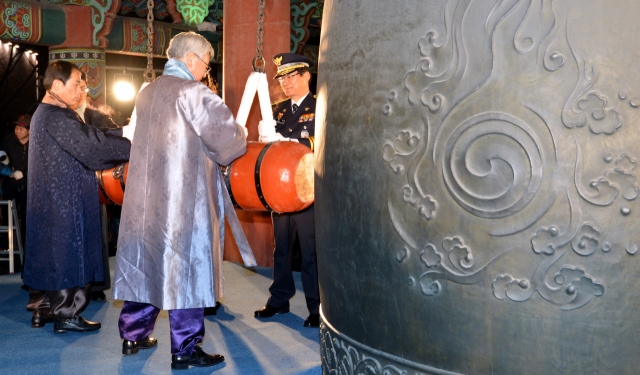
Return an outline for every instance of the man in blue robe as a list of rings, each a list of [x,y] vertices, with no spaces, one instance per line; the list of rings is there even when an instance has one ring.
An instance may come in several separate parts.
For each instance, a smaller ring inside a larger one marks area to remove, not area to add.
[[[37,290],[46,291],[41,302],[33,311],[32,327],[42,327],[49,321],[54,320],[54,333],[95,331],[101,327],[100,322],[90,322],[79,315],[90,302],[91,282],[102,281],[103,271],[99,204],[95,171],[111,168],[128,160],[131,146],[129,139],[106,133],[86,125],[71,108],[81,97],[81,70],[75,65],[65,61],[56,61],[48,67],[44,77],[45,96],[32,117],[29,156],[29,171],[27,207],[26,254],[24,276],[24,283]]]

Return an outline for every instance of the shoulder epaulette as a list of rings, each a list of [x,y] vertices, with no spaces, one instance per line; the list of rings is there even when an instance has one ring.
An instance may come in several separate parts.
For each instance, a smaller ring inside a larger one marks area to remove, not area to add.
[[[286,101],[290,99],[288,98],[286,98],[279,101],[276,101],[271,103],[271,106],[277,106]]]

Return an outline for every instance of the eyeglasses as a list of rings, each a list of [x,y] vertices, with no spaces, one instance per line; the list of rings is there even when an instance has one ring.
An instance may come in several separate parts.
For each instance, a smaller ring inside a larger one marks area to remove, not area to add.
[[[194,55],[200,59],[203,63],[207,67],[206,74],[210,74],[209,73],[211,69],[207,63],[201,58],[196,54],[194,52]]]
[[[298,72],[296,72],[283,76],[277,78],[278,82],[280,82],[281,83],[294,77],[300,75]]]

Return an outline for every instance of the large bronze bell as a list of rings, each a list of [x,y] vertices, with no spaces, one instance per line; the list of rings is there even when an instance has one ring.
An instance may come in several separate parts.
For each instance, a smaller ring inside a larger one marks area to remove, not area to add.
[[[315,165],[317,249],[322,306],[321,349],[324,374],[637,374],[640,368],[640,261],[637,251],[640,243],[640,167],[640,67],[640,2],[633,0],[397,0],[377,1],[352,0],[325,2],[319,64]]]

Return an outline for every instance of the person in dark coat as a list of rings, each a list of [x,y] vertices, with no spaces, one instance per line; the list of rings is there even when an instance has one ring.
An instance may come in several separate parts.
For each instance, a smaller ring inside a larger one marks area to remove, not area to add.
[[[29,139],[30,131],[31,115],[24,114],[19,116],[14,123],[15,127],[13,132],[5,137],[0,144],[0,150],[5,151],[9,160],[9,166],[13,169],[15,174],[13,178],[4,178],[2,182],[2,200],[15,200],[20,228],[21,240],[24,247],[25,233],[27,194],[28,161]]]
[[[87,102],[88,90],[87,77],[84,71],[81,75],[81,89],[82,93],[79,102],[70,108],[76,111],[86,124],[102,131],[111,131],[111,133],[122,137],[122,130],[108,115],[100,111],[89,106]],[[101,204],[100,207],[102,246],[103,270],[103,281],[92,283],[91,301],[106,301],[106,297],[104,290],[111,288],[111,281],[109,265],[108,232],[108,226],[107,209],[106,204]]]
[[[81,75],[81,86],[82,94],[79,102],[71,106],[80,116],[86,124],[102,131],[117,130],[110,134],[122,135],[122,129],[119,125],[115,123],[109,115],[89,105],[87,100],[88,92],[87,77],[84,71]]]
[[[297,235],[300,244],[301,258],[301,278],[308,310],[310,314],[304,323],[304,327],[319,327],[319,307],[320,303],[315,241],[314,206],[312,205],[303,211],[292,213],[272,213],[275,243],[273,281],[269,289],[271,295],[264,307],[254,313],[257,318],[270,318],[276,314],[289,312],[289,299],[296,293],[292,274],[291,255]],[[273,60],[278,68],[276,76],[284,92],[289,98],[278,105],[274,111],[275,128],[271,121],[261,121],[259,127],[261,142],[288,141],[295,141],[314,149],[315,112],[316,98],[309,92],[309,82],[311,78],[309,71],[310,61],[303,56],[289,53],[275,55]]]
[[[76,104],[81,95],[81,72],[77,66],[65,61],[57,61],[48,66],[43,80],[46,94],[33,116],[31,124],[27,210],[26,254],[24,276],[24,283],[37,290],[46,291],[41,302],[33,311],[32,326],[41,327],[50,320],[54,320],[54,333],[95,331],[101,327],[100,323],[86,320],[80,314],[89,303],[90,287],[92,281],[101,281],[103,277],[99,207],[95,171],[111,168],[128,160],[131,146],[129,139],[106,133],[86,125],[70,106]]]

